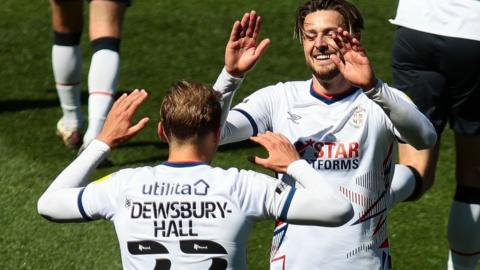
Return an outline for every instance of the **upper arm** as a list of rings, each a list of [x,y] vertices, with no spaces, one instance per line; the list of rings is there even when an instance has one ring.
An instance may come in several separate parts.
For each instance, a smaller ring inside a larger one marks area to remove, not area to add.
[[[247,97],[240,103],[235,106],[229,113],[224,127],[222,133],[222,143],[226,143],[244,140],[259,133],[263,133],[272,129],[272,105],[274,102],[274,95],[271,94],[274,88],[271,86],[259,90]]]
[[[38,213],[50,220],[58,222],[70,222],[89,221],[95,219],[112,217],[116,207],[115,198],[118,193],[118,180],[113,177],[106,177],[104,181],[103,179],[91,183],[85,187],[64,188],[52,189],[47,190],[40,198],[37,204]]]

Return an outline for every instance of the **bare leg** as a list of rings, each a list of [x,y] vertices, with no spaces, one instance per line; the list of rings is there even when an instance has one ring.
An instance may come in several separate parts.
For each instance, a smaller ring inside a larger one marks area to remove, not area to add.
[[[68,147],[78,147],[81,143],[81,138],[80,131],[82,124],[82,116],[80,108],[80,87],[82,68],[82,60],[80,46],[80,40],[83,24],[83,0],[77,0],[64,1],[54,0],[50,0],[52,15],[52,25],[54,32],[54,43],[52,47],[52,65],[58,94],[63,113],[61,120],[57,124],[57,133]]]
[[[94,0],[90,2],[90,12],[89,31],[92,48],[92,59],[88,77],[89,91],[89,125],[84,137],[84,146],[92,140],[98,135],[102,128],[106,117],[113,101],[113,96],[116,91],[120,65],[120,61],[119,50],[122,26],[126,5],[122,3],[113,1]]]
[[[411,146],[407,144],[403,144],[399,145],[399,163],[402,164],[407,165],[417,170],[417,171],[422,178],[422,185],[421,192],[418,197],[418,198],[428,190],[432,187],[435,179],[435,172],[439,156],[440,135],[435,146],[433,149],[421,150],[417,150]]]

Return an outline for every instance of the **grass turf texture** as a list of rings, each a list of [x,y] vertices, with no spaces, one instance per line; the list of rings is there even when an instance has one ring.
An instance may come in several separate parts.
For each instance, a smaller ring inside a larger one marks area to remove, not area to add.
[[[0,70],[1,87],[0,106],[0,210],[0,269],[121,269],[118,246],[112,224],[102,221],[85,224],[54,224],[42,219],[36,212],[36,201],[51,181],[75,156],[75,151],[66,149],[55,135],[55,125],[61,113],[55,91],[50,59],[52,35],[50,25],[50,13],[47,1],[5,0],[0,11],[0,62],[4,65]],[[256,89],[279,81],[304,79],[309,77],[309,72],[304,63],[302,50],[297,41],[292,40],[295,8],[304,0],[266,1],[245,1],[207,0],[169,1],[138,0],[127,12],[121,51],[122,61],[120,84],[120,92],[142,87],[149,90],[151,96],[139,113],[150,117],[152,121],[147,129],[129,143],[114,151],[110,158],[116,166],[98,170],[94,176],[99,177],[122,168],[147,164],[157,164],[165,159],[167,153],[165,144],[159,143],[155,133],[159,105],[167,87],[175,80],[190,79],[212,83],[223,65],[224,46],[234,20],[250,9],[255,9],[263,17],[264,25],[262,36],[272,38],[272,44],[261,61],[245,81],[234,103]],[[443,137],[442,152],[434,188],[419,202],[399,205],[390,213],[389,222],[391,249],[394,269],[445,269],[447,252],[446,229],[448,211],[454,188],[454,156],[451,132],[446,132]],[[386,20],[394,16],[396,3],[388,0],[364,1],[355,1],[363,13],[366,21],[363,41],[378,76],[387,82],[391,81],[390,52],[394,28]],[[267,269],[272,222],[262,222],[255,225],[248,247],[248,269]],[[224,167],[256,168],[246,161],[247,156],[260,152],[259,148],[247,143],[220,148],[213,165]],[[82,40],[84,63],[83,100],[86,104],[86,75],[88,70],[90,50],[85,34]]]

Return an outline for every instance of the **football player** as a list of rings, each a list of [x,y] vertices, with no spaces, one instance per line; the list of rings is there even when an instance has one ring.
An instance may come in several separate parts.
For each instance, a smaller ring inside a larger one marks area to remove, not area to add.
[[[456,159],[455,164],[456,189],[449,216],[448,227],[449,256],[448,263],[448,270],[476,270],[480,256],[480,162],[480,116],[477,105],[480,100],[480,70],[478,66],[480,59],[480,1],[449,0],[445,1],[427,1],[401,0],[398,5],[396,17],[391,22],[398,26],[392,51],[392,62],[394,85],[400,90],[408,94],[423,113],[433,122],[439,138],[448,121],[455,134]],[[418,198],[432,186],[434,182],[440,147],[440,139],[432,149],[419,151],[406,144],[399,146],[399,162],[414,167],[422,177],[422,187],[416,197]]]
[[[61,137],[67,147],[76,148],[82,146],[82,133],[83,119],[81,111],[80,86],[82,71],[82,58],[80,46],[81,35],[83,28],[83,0],[50,0],[52,15],[52,23],[54,35],[52,51],[52,64],[56,87],[63,113],[62,117],[57,123],[57,135]],[[119,51],[122,34],[122,24],[125,11],[130,4],[130,0],[90,0],[89,5],[89,35],[92,52],[91,62],[88,77],[89,98],[88,103],[88,128],[83,137],[83,142],[85,146],[98,135],[113,101],[113,96],[117,88],[120,63]]]
[[[145,127],[149,118],[144,118],[135,124],[131,123],[134,113],[147,96],[147,92],[135,90],[129,95],[123,94],[113,106],[98,139],[94,140],[52,183],[38,201],[38,212],[49,220],[61,222],[70,221],[88,221],[101,218],[113,221],[120,246],[123,268],[128,269],[246,269],[246,245],[250,225],[257,219],[274,218],[300,224],[331,226],[338,226],[348,221],[353,215],[351,204],[297,154],[293,145],[282,135],[270,133],[256,136],[251,139],[264,146],[270,155],[266,158],[254,157],[256,163],[280,173],[288,174],[305,188],[296,189],[266,175],[234,168],[226,170],[209,166],[216,150],[220,135],[222,112],[219,94],[211,88],[197,83],[181,81],[170,88],[161,106],[161,121],[158,126],[158,133],[169,145],[168,160],[156,166],[124,169],[83,187],[90,174],[112,148],[129,139]]]
[[[312,72],[312,78],[302,81],[291,81],[268,86],[253,93],[230,111],[221,138],[222,143],[240,141],[267,131],[280,132],[294,145],[301,156],[352,203],[355,213],[354,218],[341,227],[300,226],[280,220],[276,223],[272,244],[270,269],[349,269],[390,269],[391,265],[387,227],[387,211],[395,202],[407,199],[415,190],[417,179],[413,171],[406,166],[394,164],[394,150],[397,142],[406,142],[419,149],[429,148],[435,144],[436,134],[432,125],[405,95],[376,77],[361,42],[362,17],[356,6],[345,0],[312,0],[299,7],[296,20],[296,34],[303,48],[305,60]],[[271,42],[267,38],[259,42],[260,17],[253,11],[243,15],[241,20],[234,23],[225,54],[225,66],[213,87],[224,95],[224,109],[228,109],[234,90],[238,88],[246,74],[254,65]],[[299,187],[300,183],[293,181],[289,175],[279,174],[284,183]]]

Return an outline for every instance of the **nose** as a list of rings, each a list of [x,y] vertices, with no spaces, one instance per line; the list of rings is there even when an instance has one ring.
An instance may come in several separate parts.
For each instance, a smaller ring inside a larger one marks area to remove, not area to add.
[[[314,42],[314,46],[317,48],[324,48],[328,47],[328,41],[327,43],[328,36],[322,35],[318,35],[315,40]]]

